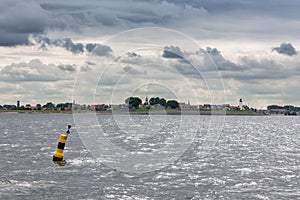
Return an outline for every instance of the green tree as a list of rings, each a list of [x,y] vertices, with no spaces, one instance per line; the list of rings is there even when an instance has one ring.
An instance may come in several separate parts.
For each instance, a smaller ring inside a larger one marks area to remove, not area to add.
[[[167,102],[166,101],[164,98],[159,99],[159,102],[158,102],[161,106],[165,107]]]
[[[129,105],[129,107],[131,106],[137,109],[139,108],[139,106],[142,102],[142,100],[138,97],[130,97],[126,99],[125,102],[125,103]]]
[[[282,106],[274,105],[271,105],[267,106],[268,111],[269,110],[274,109],[283,109],[283,107]]]
[[[31,110],[31,107],[30,109],[31,105],[30,104],[26,104],[25,110]]]
[[[294,111],[295,107],[291,105],[285,105],[283,108],[289,111]]]
[[[153,98],[155,97],[152,97],[152,99],[151,97],[149,101],[150,105],[154,105],[159,104],[159,102],[160,98],[158,97]]]
[[[166,106],[166,100],[164,98],[154,97],[156,98],[152,97],[149,101],[150,105],[154,105],[159,104],[164,107]]]
[[[166,107],[167,108],[175,109],[179,108],[179,103],[175,100],[169,100],[168,102],[167,100]]]
[[[36,104],[37,110],[41,110],[42,107],[41,104]]]
[[[56,109],[59,110],[64,110],[66,108],[72,108],[72,103],[60,103],[56,105]]]
[[[49,110],[54,110],[55,106],[56,105],[51,102],[46,103],[44,106],[43,104],[43,108],[47,108]]]
[[[56,105],[56,109],[61,110],[63,110],[65,106],[65,104],[64,103],[60,103]]]

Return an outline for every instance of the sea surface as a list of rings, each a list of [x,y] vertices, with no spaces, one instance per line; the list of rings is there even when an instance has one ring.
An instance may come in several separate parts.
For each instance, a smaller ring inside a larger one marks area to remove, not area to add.
[[[193,137],[188,146],[177,146],[185,151],[177,151],[178,157],[171,162],[155,161],[164,164],[156,168],[150,168],[144,171],[130,171],[130,165],[123,164],[128,168],[118,167],[114,168],[102,157],[98,157],[84,140],[85,136],[79,130],[83,128],[74,122],[72,114],[12,114],[0,114],[0,199],[137,199],[300,199],[300,117],[284,116],[227,116],[222,118],[222,128],[220,133],[213,135],[208,149],[205,144],[209,139],[209,135],[214,133],[214,128],[209,126],[211,120],[210,116],[186,116],[184,123],[180,129],[176,129],[182,120],[181,116],[155,116],[155,122],[157,126],[148,126],[152,123],[146,116],[140,115],[132,116],[136,129],[130,128],[132,132],[123,130],[126,124],[120,125],[116,124],[112,115],[96,115],[99,123],[90,125],[103,129],[107,140],[119,148],[127,152],[144,153],[158,151],[172,141],[172,137],[181,133],[188,136],[187,132],[193,132]],[[56,147],[59,135],[65,132],[68,124],[73,126],[67,141],[64,153],[67,164],[63,166],[56,165],[51,160]],[[145,130],[139,125],[149,121]],[[174,155],[170,147],[170,152],[163,150],[167,154]]]

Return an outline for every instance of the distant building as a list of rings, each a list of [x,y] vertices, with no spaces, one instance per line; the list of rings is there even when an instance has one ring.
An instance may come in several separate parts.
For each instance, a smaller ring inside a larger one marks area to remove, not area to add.
[[[151,109],[160,110],[165,109],[165,107],[159,104],[154,104],[156,105],[151,105],[150,107]]]
[[[128,105],[124,104],[119,104],[117,105],[111,105],[111,109],[114,110],[125,110],[127,108],[128,110]]]
[[[87,110],[87,106],[84,104],[85,105],[76,104],[74,100],[72,106],[73,111],[74,110]]]
[[[230,104],[223,104],[222,109],[224,111],[232,110],[231,109]]]
[[[209,104],[204,104],[202,108],[204,110],[211,110],[211,105]]]
[[[250,110],[250,108],[246,105],[241,106],[243,107],[243,110]]]
[[[211,105],[210,108],[210,110],[213,110],[218,111],[223,110],[223,105]]]
[[[179,105],[180,109],[183,110],[190,110],[190,104],[188,103],[189,104],[185,104],[185,102],[180,102]]]
[[[286,113],[286,109],[270,109],[269,111],[268,109],[268,114],[273,115],[284,115]]]
[[[104,110],[105,106],[104,104],[94,104],[96,105],[91,105],[91,108],[97,111]]]
[[[199,110],[199,106],[197,105],[190,105],[190,110]]]
[[[17,108],[16,105],[5,105],[7,104],[3,105],[3,109],[6,110],[15,110]]]
[[[38,107],[36,106],[30,106],[29,109],[34,110],[38,110]]]
[[[241,109],[240,108],[239,106],[238,106],[230,106],[230,110],[236,111]]]
[[[71,111],[72,109],[72,107],[64,107],[64,109],[63,107],[64,111]]]
[[[20,107],[20,101],[18,99],[17,104],[17,109],[21,108]]]

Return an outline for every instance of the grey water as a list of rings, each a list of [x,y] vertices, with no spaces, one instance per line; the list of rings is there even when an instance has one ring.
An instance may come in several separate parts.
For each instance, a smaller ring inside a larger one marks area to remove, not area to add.
[[[208,125],[211,119],[209,116],[186,116],[187,129],[180,129],[194,132],[193,139],[186,149],[173,162],[166,164],[158,169],[137,173],[114,169],[94,156],[80,132],[71,114],[12,114],[0,114],[0,199],[163,199],[300,199],[300,117],[280,116],[225,116],[221,131],[211,144],[209,149],[202,149],[208,135]],[[166,123],[168,128],[155,130],[161,133],[151,135],[144,140],[141,134],[137,139],[131,134],[121,130],[114,122],[113,115],[97,115],[98,126],[105,130],[105,135],[111,143],[127,151],[137,151],[146,152],[161,148],[173,133],[173,129],[181,120],[180,116],[167,116],[169,120],[164,119],[161,123]],[[52,157],[56,147],[59,134],[66,132],[67,124],[73,125],[65,147],[65,158],[68,163],[64,166],[59,166],[52,163]],[[137,122],[144,120],[145,116],[138,115],[133,117]],[[160,116],[156,116],[156,123],[159,123]],[[137,127],[138,132],[143,130]],[[147,126],[147,131],[152,128]],[[204,156],[203,151],[207,151]]]

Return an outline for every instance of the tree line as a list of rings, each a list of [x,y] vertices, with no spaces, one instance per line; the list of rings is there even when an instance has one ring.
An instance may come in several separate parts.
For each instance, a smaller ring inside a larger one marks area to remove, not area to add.
[[[153,97],[149,99],[149,102],[144,102],[144,104],[142,104],[142,100],[138,97],[129,97],[125,100],[125,104],[126,104],[130,107],[137,109],[142,105],[146,106],[146,107],[158,105],[165,108],[176,109],[180,108],[179,107],[179,103],[175,100],[167,100],[163,98],[157,97]]]
[[[269,110],[276,109],[284,109],[288,111],[293,111],[298,112],[300,111],[300,107],[296,107],[292,105],[278,106],[280,105],[271,105],[267,106],[268,111]]]
[[[51,110],[64,110],[66,108],[72,108],[72,103],[63,103],[55,104],[51,102],[47,102],[49,103],[43,104],[45,105],[37,104],[34,106],[33,106],[35,110],[40,110],[44,109]],[[30,104],[22,105],[19,107],[18,107],[15,105],[8,105],[4,104],[6,105],[0,105],[0,109],[19,110],[32,110],[32,105]]]
[[[285,111],[285,113],[283,114],[288,115],[297,115],[297,112],[300,112],[300,107],[297,107],[290,105],[281,106],[277,105],[271,105],[267,106],[268,111],[269,110],[278,109],[284,109]]]

